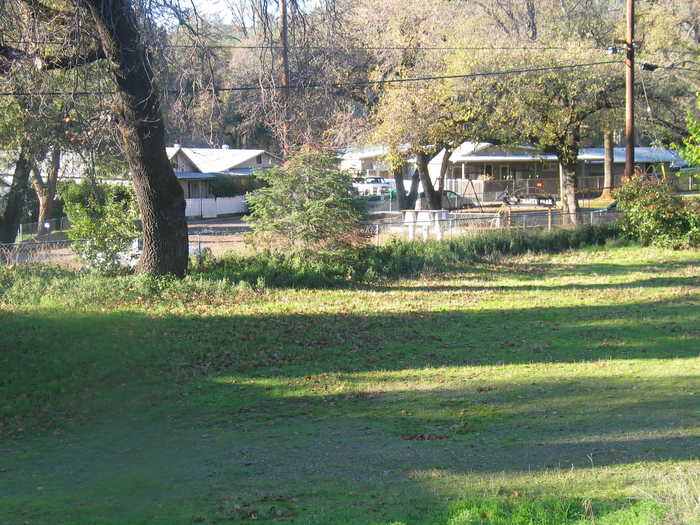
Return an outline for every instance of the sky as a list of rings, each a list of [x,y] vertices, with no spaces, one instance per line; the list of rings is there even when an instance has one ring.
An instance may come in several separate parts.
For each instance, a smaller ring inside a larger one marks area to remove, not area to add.
[[[192,0],[198,12],[208,18],[229,22],[231,19],[230,11],[223,0]]]

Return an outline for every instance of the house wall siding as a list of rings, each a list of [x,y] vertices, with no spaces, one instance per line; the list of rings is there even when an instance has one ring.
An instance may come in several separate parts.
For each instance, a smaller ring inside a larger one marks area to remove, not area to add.
[[[174,159],[173,166],[174,171],[179,173],[200,172],[197,168],[180,150],[176,155]]]

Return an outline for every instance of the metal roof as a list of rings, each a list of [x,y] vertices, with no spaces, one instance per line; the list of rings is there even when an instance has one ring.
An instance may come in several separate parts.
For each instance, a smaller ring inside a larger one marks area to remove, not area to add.
[[[635,147],[635,162],[644,163],[670,163],[675,166],[684,166],[688,164],[682,159],[677,151],[664,148],[652,147]],[[580,148],[578,159],[595,162],[604,160],[604,148]],[[613,163],[625,163],[625,148],[613,148]]]
[[[450,159],[451,163],[510,162],[558,161],[558,157],[553,154],[539,154],[536,148],[528,146],[518,146],[510,148],[498,146],[493,155],[484,150],[495,146],[488,143],[481,143],[465,142],[451,154]],[[683,166],[687,165],[676,151],[657,147],[635,147],[635,162],[642,163],[652,163],[667,162],[674,166]],[[602,162],[604,158],[604,148],[580,148],[578,157],[579,161]],[[614,156],[613,163],[625,163],[625,148],[614,148]],[[429,164],[440,164],[444,155],[444,150],[431,160]],[[512,149],[514,153],[509,153],[507,149]]]
[[[216,178],[218,174],[212,173],[185,172],[176,172],[175,175],[180,180],[211,180]]]
[[[472,162],[521,162],[544,161],[557,161],[556,155],[538,153],[536,148],[529,146],[504,146],[496,145],[486,142],[464,142],[451,153],[450,162],[454,163],[463,162],[467,163]],[[446,150],[441,150],[430,162],[430,164],[441,164]],[[486,150],[492,148],[495,150],[493,154],[489,154]]]
[[[170,147],[166,149],[169,160],[176,156],[178,152],[182,152],[201,173],[213,173],[229,171],[261,155],[266,154],[276,158],[278,157],[264,150],[256,149],[201,148]]]

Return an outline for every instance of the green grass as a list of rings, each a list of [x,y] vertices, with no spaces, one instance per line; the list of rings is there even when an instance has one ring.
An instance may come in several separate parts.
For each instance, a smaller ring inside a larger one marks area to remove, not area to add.
[[[246,285],[201,273],[182,282],[128,277],[109,279],[60,270],[22,269],[5,272],[0,281],[0,523],[235,523],[239,522],[333,524],[653,524],[665,516],[687,524],[693,519],[700,459],[700,350],[699,251],[676,252],[630,246],[607,246],[554,255],[525,255],[467,265],[454,273],[375,284],[356,283],[330,288],[273,288],[264,281]]]

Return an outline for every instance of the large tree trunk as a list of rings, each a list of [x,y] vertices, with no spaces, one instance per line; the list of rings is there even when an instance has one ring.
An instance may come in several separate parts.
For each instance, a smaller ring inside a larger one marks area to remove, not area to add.
[[[420,152],[416,154],[416,160],[418,172],[423,189],[428,201],[429,209],[438,210],[442,208],[442,203],[441,194],[436,191],[429,174],[428,164],[429,160],[427,154]]]
[[[392,169],[392,173],[395,183],[398,206],[398,210],[404,210],[408,209],[407,194],[406,194],[403,176],[403,166],[395,167]]]
[[[401,168],[395,168],[393,171],[393,177],[395,181],[399,210],[408,210],[414,208],[418,192],[419,176],[417,170],[413,172],[410,190],[406,192],[403,174],[403,167]]]
[[[567,162],[561,161],[562,177],[562,213],[566,216],[565,219],[572,223],[577,223],[578,201],[576,194],[577,186],[576,163]]]
[[[440,173],[438,181],[438,193],[442,196],[445,189],[445,181],[448,169],[449,169],[449,160],[452,153],[452,149],[446,147],[444,155],[441,162]]]
[[[29,186],[28,183],[30,171],[30,163],[24,151],[20,150],[19,155],[15,163],[15,167],[11,186],[7,199],[7,204],[4,215],[0,217],[0,243],[13,243],[15,242],[20,223],[22,211],[24,207]]]
[[[604,134],[604,172],[603,191],[600,198],[603,199],[612,199],[612,190],[614,186],[613,163],[613,157],[614,153],[613,146],[612,133],[607,131]]]
[[[420,178],[419,173],[416,168],[413,172],[411,180],[411,186],[409,192],[407,196],[407,209],[415,209],[416,201],[418,197],[418,190],[420,182]]]
[[[36,165],[32,169],[32,184],[36,192],[39,203],[39,211],[37,220],[39,233],[43,233],[45,229],[44,224],[51,220],[55,200],[58,177],[60,171],[61,155],[61,151],[59,147],[53,147],[51,154],[46,182],[42,179],[40,171]]]
[[[577,214],[579,210],[577,195],[577,175],[576,171],[578,160],[579,143],[580,135],[578,126],[568,132],[558,152],[557,152],[561,166],[562,174],[561,182],[562,186],[562,213],[568,217],[570,223],[577,224]]]
[[[188,258],[188,241],[184,194],[169,162],[165,150],[165,134],[158,91],[151,66],[151,62],[140,35],[133,6],[130,0],[74,0],[88,9],[93,17],[121,103],[121,113],[118,117],[118,123],[122,138],[124,152],[129,165],[141,216],[144,241],[143,251],[137,271],[158,275],[169,274],[180,276],[186,273]]]

